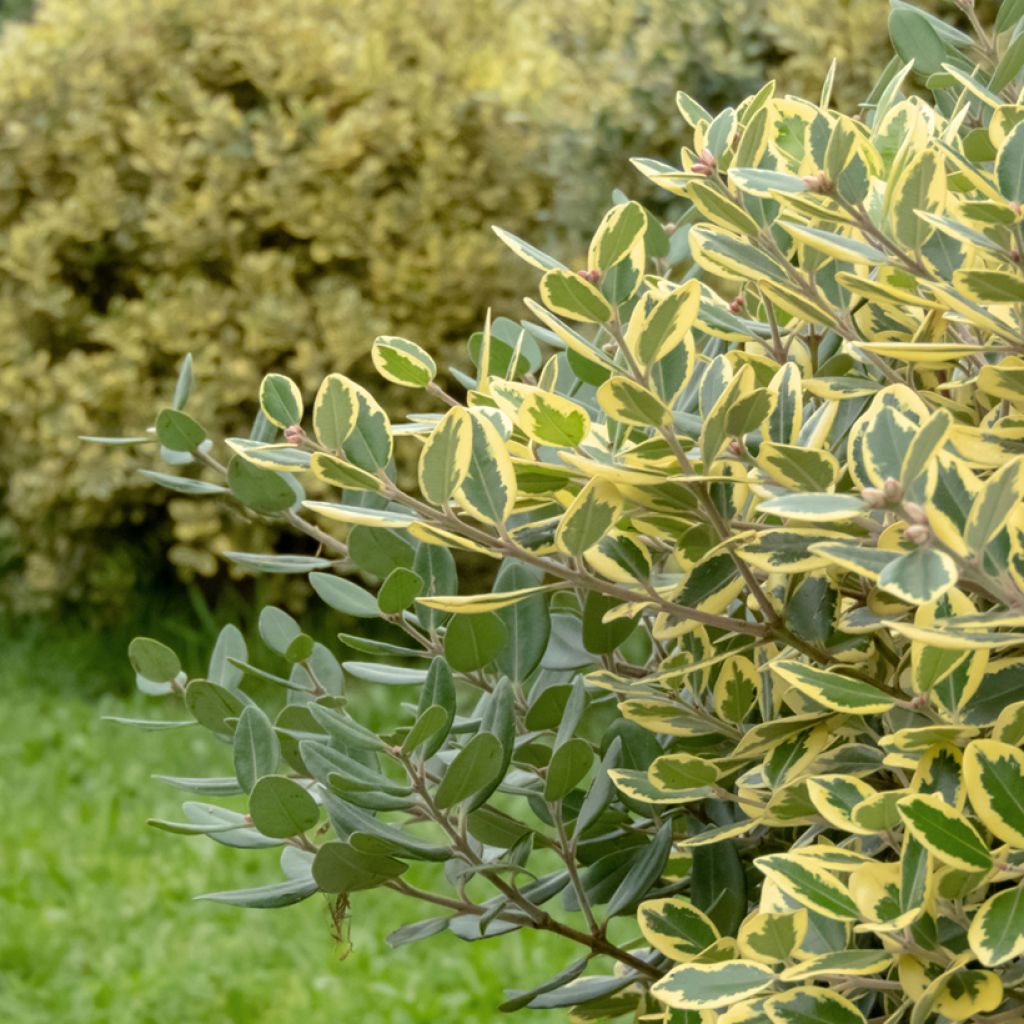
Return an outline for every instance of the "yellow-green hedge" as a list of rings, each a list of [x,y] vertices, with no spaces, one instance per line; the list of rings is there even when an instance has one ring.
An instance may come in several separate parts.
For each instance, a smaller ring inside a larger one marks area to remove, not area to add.
[[[43,0],[34,24],[7,26],[0,47],[0,599],[24,610],[52,601],[126,594],[135,583],[134,527],[145,523],[153,493],[125,458],[74,442],[75,434],[136,433],[171,385],[173,368],[188,350],[199,354],[198,369],[224,386],[197,389],[222,404],[193,410],[218,431],[245,429],[253,410],[245,404],[263,372],[278,367],[308,386],[331,370],[351,370],[377,333],[407,334],[434,351],[462,338],[481,319],[483,298],[511,312],[524,284],[518,267],[486,229],[493,222],[552,247],[590,221],[614,182],[643,194],[625,159],[638,151],[673,159],[678,141],[666,98],[681,86],[715,103],[744,92],[779,55],[784,14],[804,4],[770,5],[748,0],[245,0]],[[174,503],[170,557],[185,574],[210,574],[235,529],[216,504]],[[884,21],[885,0],[861,0],[871,31]],[[824,44],[809,32],[817,69]]]

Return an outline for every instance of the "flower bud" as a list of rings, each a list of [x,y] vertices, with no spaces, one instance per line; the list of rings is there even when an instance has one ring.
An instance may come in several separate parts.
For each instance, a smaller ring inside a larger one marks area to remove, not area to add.
[[[887,502],[892,503],[902,500],[903,495],[903,488],[899,481],[894,478],[890,477],[884,481],[882,491]]]
[[[1016,217],[1020,217],[1024,209],[1019,201],[1010,201],[1007,205],[1010,210]]]
[[[924,509],[918,504],[914,502],[909,501],[903,503],[903,508],[905,516],[911,523],[927,525],[928,521],[927,515]]]
[[[743,454],[744,449],[742,444],[739,439],[734,438],[729,442],[728,447],[732,453],[738,456]]]
[[[879,508],[885,505],[885,497],[882,491],[873,487],[867,487],[861,490],[861,498],[868,504],[873,507]]]
[[[744,306],[744,300],[742,296],[736,296],[729,304],[729,311],[735,314]]]
[[[819,171],[818,174],[805,176],[801,179],[811,192],[816,193],[826,193],[832,188],[832,184],[826,175],[824,171]]]
[[[300,445],[304,443],[306,439],[306,433],[300,425],[290,425],[284,429],[283,436],[286,443],[294,445]]]
[[[925,543],[931,538],[931,532],[927,526],[922,524],[912,524],[905,529],[904,534],[905,538],[913,543],[920,545]]]

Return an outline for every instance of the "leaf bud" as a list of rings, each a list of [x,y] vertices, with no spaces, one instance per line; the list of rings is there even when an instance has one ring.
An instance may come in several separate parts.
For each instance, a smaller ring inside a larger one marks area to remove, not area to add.
[[[290,425],[284,429],[283,436],[286,443],[294,445],[302,445],[306,440],[306,433],[300,425]]]
[[[868,504],[873,507],[879,508],[885,505],[885,497],[882,491],[877,488],[871,487],[867,487],[861,490],[861,498]]]

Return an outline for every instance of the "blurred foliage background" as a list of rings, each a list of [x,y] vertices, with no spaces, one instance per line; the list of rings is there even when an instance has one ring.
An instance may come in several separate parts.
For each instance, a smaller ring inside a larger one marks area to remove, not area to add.
[[[831,58],[839,60],[836,102],[851,108],[886,58],[886,0],[775,0],[247,0],[40,0],[32,23],[8,22],[0,46],[0,427],[0,605],[24,613],[68,602],[113,613],[154,581],[167,557],[184,579],[211,577],[221,570],[216,552],[245,542],[218,503],[170,502],[170,522],[128,450],[83,446],[78,434],[138,434],[185,352],[195,353],[198,375],[231,382],[195,413],[217,430],[245,431],[254,410],[243,405],[262,373],[278,368],[306,382],[338,369],[358,377],[368,345],[379,332],[407,335],[435,352],[452,351],[481,320],[486,306],[515,314],[525,283],[521,267],[487,230],[495,222],[573,260],[615,185],[642,199],[651,198],[627,162],[633,154],[675,160],[681,133],[673,95],[682,87],[714,109],[777,77],[784,90],[816,93]],[[3,15],[26,17],[25,0],[6,0]]]

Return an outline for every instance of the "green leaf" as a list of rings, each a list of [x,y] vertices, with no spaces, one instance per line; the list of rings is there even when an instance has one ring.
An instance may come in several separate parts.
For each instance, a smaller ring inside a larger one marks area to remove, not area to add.
[[[871,684],[795,661],[787,660],[768,664],[772,672],[782,680],[822,706],[842,713],[864,715],[881,713],[894,707],[895,699]]]
[[[507,632],[504,624],[497,614],[489,612],[476,615],[456,615],[451,619],[444,638],[445,659],[454,670],[460,672],[471,672],[490,664],[507,642]]]
[[[256,827],[262,834],[275,838],[287,838],[304,833],[315,826],[319,819],[319,809],[315,800],[307,789],[294,780],[282,775],[264,775],[255,784],[249,797],[249,812]]]
[[[590,431],[590,419],[585,409],[576,403],[558,395],[536,389],[528,392],[517,412],[517,422],[529,438],[539,444],[561,447],[575,447],[581,443]]]
[[[390,879],[398,877],[407,869],[407,865],[395,858],[382,854],[370,854],[355,849],[346,842],[330,841],[320,847],[313,862],[313,875],[319,890],[330,893],[342,893],[373,888]]]
[[[647,226],[647,216],[642,206],[634,200],[614,207],[606,213],[594,236],[590,246],[588,262],[591,267],[606,270],[624,259],[643,236]]]
[[[514,253],[525,262],[536,269],[544,271],[554,269],[568,270],[564,264],[513,234],[497,226],[493,226],[492,229],[497,237]]]
[[[627,347],[632,351],[640,366],[649,367],[674,351],[681,351],[683,362],[679,374],[679,387],[683,386],[689,378],[694,362],[694,353],[690,332],[695,323],[699,308],[700,290],[698,282],[691,281],[645,307],[640,304],[630,319],[626,339]]]
[[[255,572],[275,574],[305,574],[314,570],[330,568],[331,564],[329,559],[312,556],[290,555],[266,555],[244,552],[224,551],[222,556],[232,563]]]
[[[272,606],[268,606],[261,610],[258,622],[258,630],[261,637],[268,646],[277,653],[284,655],[293,640],[301,633],[301,629],[293,617],[280,609]]]
[[[908,830],[927,848],[943,862],[964,871],[986,871],[992,867],[992,855],[976,829],[958,812],[947,804],[940,795],[915,795],[903,798],[896,804]]]
[[[877,580],[881,572],[900,556],[898,552],[839,542],[817,542],[812,545],[810,550],[827,558],[829,562],[873,580]]]
[[[774,854],[754,859],[755,866],[768,878],[774,882],[799,904],[831,920],[846,921],[858,921],[861,914],[844,887],[834,875],[814,864],[802,862],[795,855],[783,854]]]
[[[938,71],[946,57],[946,46],[926,17],[916,9],[904,6],[891,10],[889,18],[889,33],[894,48],[904,63],[914,62],[914,70],[925,77]]]
[[[889,261],[887,254],[874,246],[837,233],[814,228],[788,221],[783,220],[778,222],[794,239],[840,261],[873,265],[883,264]]]
[[[602,539],[616,522],[621,514],[623,502],[617,489],[606,481],[596,478],[588,482],[569,506],[559,523],[555,536],[556,544],[568,554],[578,556]]]
[[[636,618],[618,618],[608,623],[603,622],[605,614],[621,603],[619,599],[602,594],[596,591],[589,591],[584,602],[582,636],[584,647],[593,654],[609,654],[624,643],[636,628]]]
[[[1024,120],[1013,128],[1006,138],[996,158],[995,171],[998,188],[1003,197],[1008,201],[1020,203],[1024,202]]]
[[[206,439],[206,432],[197,421],[183,412],[173,409],[164,409],[158,414],[156,422],[156,431],[158,439],[163,447],[175,452],[192,452]]]
[[[784,608],[785,623],[795,634],[810,643],[820,646],[826,645],[833,630],[838,596],[826,576],[810,576],[801,581],[791,595]]]
[[[495,612],[505,625],[508,641],[497,654],[496,663],[497,669],[515,683],[525,682],[538,666],[546,650],[551,630],[547,594],[537,593]],[[493,591],[499,593],[542,585],[545,576],[544,571],[508,558],[503,561],[495,580]]]
[[[1018,748],[1007,743],[993,740],[973,740],[966,748],[963,764],[963,774],[972,808],[985,827],[998,839],[1017,849],[1024,849],[1024,754]]]
[[[259,396],[261,409],[268,420],[280,429],[300,424],[303,411],[303,402],[297,386],[291,379],[280,374],[273,373],[265,376],[261,383]]]
[[[974,913],[968,933],[970,947],[982,964],[987,967],[999,966],[1024,954],[1024,886],[1017,884],[992,896]]]
[[[228,689],[206,680],[193,680],[188,685],[185,692],[185,702],[189,711],[202,726],[217,734],[230,735],[234,728],[227,719],[237,718],[243,707],[242,702]]]
[[[449,724],[449,714],[445,707],[438,704],[431,704],[419,715],[403,741],[402,750],[406,755],[412,755],[420,746],[433,738]]]
[[[153,682],[169,682],[175,680],[181,671],[181,665],[177,655],[168,647],[157,640],[145,637],[135,637],[129,645],[128,652],[129,661],[136,673]]]
[[[192,793],[210,796],[234,796],[243,792],[236,778],[228,776],[222,777],[186,777],[155,774],[151,777],[157,781],[163,782],[175,788]]]
[[[317,885],[312,879],[298,878],[266,886],[236,890],[214,892],[195,897],[195,899],[217,902],[245,908],[273,909],[291,905],[307,898],[317,891]]]
[[[340,458],[326,453],[316,452],[311,455],[310,465],[317,479],[330,486],[350,490],[380,492],[383,487],[383,482],[379,477]]]
[[[542,299],[547,307],[554,313],[568,319],[587,322],[602,323],[611,320],[613,314],[611,306],[598,289],[579,275],[567,270],[556,269],[547,271],[541,281],[540,290]]]
[[[675,967],[651,988],[652,995],[667,1006],[682,1010],[714,1010],[748,999],[771,986],[775,977],[771,968],[755,961],[738,959],[717,963],[683,964]]]
[[[473,436],[471,416],[465,408],[456,407],[449,410],[429,435],[425,443],[419,460],[418,475],[420,490],[424,498],[433,504],[443,506],[453,497],[465,478],[469,469],[473,451]]]
[[[759,506],[759,511],[787,519],[794,519],[813,522],[837,522],[856,518],[865,512],[866,504],[860,497],[846,494],[816,493],[804,493],[784,496],[763,501]]]
[[[244,505],[261,515],[274,515],[285,511],[298,504],[304,497],[301,487],[290,475],[258,467],[236,454],[232,456],[228,466],[228,485],[233,495]]]
[[[1024,277],[998,270],[974,269],[958,270],[954,275],[954,285],[962,290],[973,300],[980,303],[1017,303],[1024,302]]]
[[[958,575],[956,564],[952,557],[944,552],[924,547],[920,547],[889,563],[879,574],[877,586],[903,601],[916,605],[927,604],[937,600],[957,583]]]
[[[329,374],[323,380],[314,403],[312,418],[314,432],[319,443],[329,451],[340,452],[354,428],[358,411],[358,398],[353,383],[340,374]]]
[[[622,423],[644,427],[659,426],[668,423],[670,412],[657,396],[637,383],[623,376],[612,376],[597,391],[597,401],[609,417]]]
[[[648,900],[638,907],[637,916],[639,927],[647,942],[660,953],[676,961],[686,961],[702,952],[720,937],[718,930],[709,918],[686,899],[677,897]]]
[[[371,351],[371,357],[374,365],[380,375],[390,382],[404,387],[423,388],[432,382],[437,372],[436,364],[432,357],[418,345],[404,338],[391,336],[382,336],[375,339]]]
[[[728,175],[730,181],[742,191],[763,198],[773,198],[776,193],[791,194],[800,194],[808,191],[808,185],[801,177],[772,170],[748,168],[730,168]]]
[[[356,418],[355,423],[343,446],[344,455],[359,468],[373,474],[387,469],[393,455],[393,441],[390,421],[381,406],[366,389],[356,384],[350,383],[356,404]]]
[[[150,470],[142,469],[138,471],[140,475],[164,488],[180,493],[195,495],[214,495],[227,493],[227,488],[219,484],[203,480],[173,475]]]
[[[453,678],[450,668],[442,658],[436,657],[431,663],[426,680],[421,690],[417,712],[421,717],[433,706],[440,706],[445,710],[446,718],[443,728],[433,735],[425,744],[423,751],[423,757],[430,757],[441,747],[453,724],[456,711],[456,697]]]
[[[180,365],[172,401],[172,408],[176,410],[183,410],[191,394],[193,383],[193,359],[191,353],[187,353],[183,359]]]
[[[1024,459],[1015,458],[1003,465],[989,478],[971,506],[965,530],[964,538],[968,547],[972,552],[980,554],[996,534],[1005,527],[1011,512],[1024,498]]]
[[[859,1009],[845,997],[819,987],[805,986],[772,997],[765,1002],[763,1010],[773,1024],[866,1024],[866,1019]]]
[[[672,829],[671,822],[664,823],[640,855],[633,854],[630,868],[608,901],[607,912],[609,918],[630,909],[643,899],[662,874],[672,849]]]
[[[503,439],[494,425],[483,415],[473,415],[471,419],[472,433],[470,460],[465,477],[457,490],[459,501],[475,517],[488,524],[503,525],[514,508],[517,495],[515,472]]]
[[[736,846],[729,840],[692,847],[691,890],[690,894],[695,906],[707,915],[722,935],[735,935],[737,928],[747,913],[747,885],[743,867]]]
[[[502,744],[496,736],[486,731],[475,735],[456,756],[445,773],[435,795],[435,803],[442,809],[454,806],[492,783],[500,774],[503,761]]]
[[[351,677],[358,680],[396,686],[415,685],[421,685],[425,681],[427,674],[425,670],[417,668],[411,668],[377,662],[360,662],[348,661],[343,663],[344,670]]]
[[[257,705],[248,705],[242,710],[233,738],[233,757],[236,776],[244,792],[251,792],[259,778],[274,772],[280,759],[280,746],[272,724],[264,712]]]
[[[380,613],[377,599],[362,587],[349,580],[330,573],[311,572],[308,580],[317,594],[330,608],[348,615],[363,618],[377,618]]]
[[[710,785],[716,781],[719,773],[715,765],[703,758],[685,753],[674,753],[660,756],[649,766],[648,775],[651,783],[657,787],[667,790],[682,790]]]
[[[550,804],[560,801],[566,796],[585,778],[593,763],[593,751],[589,742],[578,737],[568,740],[554,751],[548,766],[545,781],[544,797]]]
[[[421,577],[410,569],[399,567],[392,571],[382,585],[378,593],[377,601],[381,614],[394,615],[412,606],[416,598],[423,593],[424,583]]]

